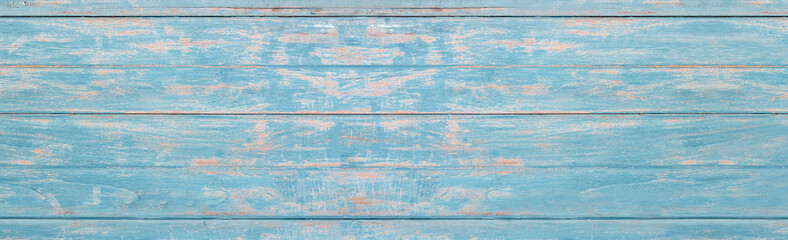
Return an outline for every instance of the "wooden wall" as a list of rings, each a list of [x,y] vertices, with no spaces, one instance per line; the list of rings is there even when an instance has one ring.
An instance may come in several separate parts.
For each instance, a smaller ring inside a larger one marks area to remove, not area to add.
[[[0,2],[0,239],[104,238],[115,239],[581,239],[596,238],[727,239],[788,239],[788,24],[788,0],[510,0],[292,1],[4,0]]]

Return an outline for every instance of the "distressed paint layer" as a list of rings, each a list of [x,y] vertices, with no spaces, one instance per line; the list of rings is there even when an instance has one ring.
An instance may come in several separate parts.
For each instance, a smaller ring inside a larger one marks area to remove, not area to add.
[[[770,65],[785,66],[788,62],[782,50],[788,46],[786,35],[788,22],[783,18],[396,18],[338,18],[0,18],[0,65],[200,65],[229,67],[243,65],[395,65],[399,66],[440,65],[484,66],[539,65]]]
[[[342,216],[373,217],[377,216],[448,217],[512,216],[530,218],[554,217],[559,218],[630,217],[643,218],[666,217],[786,217],[788,183],[784,180],[788,175],[782,168],[762,169],[689,168],[685,169],[638,168],[528,168],[503,166],[467,169],[368,169],[351,167],[336,169],[248,169],[232,167],[174,168],[62,168],[2,167],[0,174],[0,216],[27,217],[90,217],[113,216],[140,217],[277,217]]]
[[[343,221],[322,220],[312,221],[291,221],[207,220],[193,221],[173,220],[163,221],[143,220],[121,221],[97,220],[1,220],[0,225],[0,234],[13,239],[92,238],[135,239],[199,239],[208,237],[218,239],[268,238],[273,239],[485,239],[571,239],[580,236],[585,238],[604,239],[624,238],[631,239],[756,239],[779,239],[788,237],[785,230],[788,223],[784,220],[637,220],[551,221],[523,221],[489,220],[467,221],[436,220],[424,221],[365,221],[361,220]]]
[[[290,67],[240,68],[161,67],[35,68],[0,68],[0,112],[50,113],[55,112],[116,112],[245,113],[257,112],[388,113],[404,112],[417,113],[491,113],[514,112],[684,112],[788,112],[788,73],[785,68],[720,68],[580,67],[546,67],[478,68],[414,67]]]
[[[0,164],[17,166],[110,167],[132,166],[143,167],[203,167],[272,168],[281,169],[362,167],[367,168],[413,168],[417,169],[468,168],[497,166],[516,167],[689,167],[696,166],[785,167],[788,159],[788,118],[783,115],[715,115],[523,116],[211,116],[124,115],[102,116],[68,115],[6,115],[0,117]]]

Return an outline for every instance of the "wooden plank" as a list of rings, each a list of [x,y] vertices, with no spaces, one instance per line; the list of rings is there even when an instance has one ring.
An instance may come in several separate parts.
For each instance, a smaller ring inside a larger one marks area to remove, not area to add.
[[[542,68],[464,68],[416,67],[272,67],[248,69],[228,68],[105,68],[0,68],[0,112],[12,113],[101,112],[127,113],[134,112],[229,113],[271,112],[276,113],[309,112],[332,113],[437,113],[608,112],[687,113],[710,112],[742,113],[763,112],[788,112],[788,71],[784,68]]]
[[[27,65],[58,67],[69,65],[173,66],[184,65],[235,67],[239,68],[272,65],[314,66],[319,65],[396,65],[401,66],[446,65],[471,67],[524,65],[549,66],[623,65],[632,66],[672,66],[743,65],[755,67],[785,66],[788,62],[783,50],[788,47],[785,30],[788,23],[785,18],[344,18],[332,18],[0,18],[0,63],[8,67]]]
[[[335,1],[318,0],[280,1],[257,1],[235,0],[213,1],[204,0],[176,1],[107,0],[101,1],[71,0],[67,1],[37,0],[4,0],[0,6],[0,15],[11,16],[195,16],[389,16],[573,16],[577,15],[588,16],[773,16],[787,15],[788,3],[784,0],[648,0],[642,1],[620,0],[554,0],[550,1],[532,0],[478,0],[472,1],[448,0],[412,0],[390,1],[351,0]]]
[[[443,169],[439,168],[405,169],[328,168],[310,169],[248,169],[241,167],[147,168],[58,168],[0,167],[0,217],[90,217],[189,218],[243,218],[361,217],[412,217],[441,218],[464,217],[536,219],[551,218],[587,219],[592,218],[784,218],[787,214],[788,171],[783,168],[765,169],[696,168],[672,169],[647,168],[529,168],[504,166],[466,169]]]
[[[470,168],[494,166],[533,167],[654,167],[679,166],[785,167],[788,159],[788,115],[699,115],[538,116],[218,116],[119,115],[105,116],[67,115],[5,115],[0,117],[0,162],[5,166],[115,167],[124,166],[144,167],[155,166],[181,167],[204,166],[219,166],[280,169],[365,167],[370,168]]]
[[[329,167],[470,168],[492,166],[543,167],[625,167],[694,166],[785,167],[788,159],[788,115],[699,116],[686,115],[562,116],[165,116],[132,116],[36,115],[28,116],[6,115],[0,118],[0,162],[6,166],[26,165],[79,167],[146,166],[188,167],[195,166],[225,166],[279,169]]]
[[[368,239],[372,238],[393,239],[571,239],[579,237],[593,239],[775,239],[787,238],[786,227],[788,221],[782,220],[679,220],[667,221],[663,220],[581,221],[502,221],[498,220],[476,221],[361,221],[237,221],[217,220],[183,221],[174,220],[169,221],[131,220],[124,221],[90,220],[0,220],[0,235],[13,239],[69,239],[98,238],[125,239],[200,239],[209,237],[215,239],[242,239],[251,238],[274,239]]]

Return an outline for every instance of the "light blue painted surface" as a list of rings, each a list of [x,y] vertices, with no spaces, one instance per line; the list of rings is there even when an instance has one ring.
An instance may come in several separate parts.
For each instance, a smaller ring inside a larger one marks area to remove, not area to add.
[[[350,65],[355,66],[426,66],[444,65],[465,67],[528,65],[563,66],[567,65],[686,66],[704,65],[785,66],[788,62],[784,49],[788,46],[788,40],[785,36],[786,18],[397,18],[341,18],[0,18],[0,64],[8,66],[29,65],[41,66],[100,65],[186,65],[240,67],[271,65],[324,66]]]
[[[4,198],[0,212],[3,216],[59,218],[113,218],[122,217],[194,219],[212,218],[231,219],[284,217],[289,218],[327,217],[332,218],[458,218],[491,219],[521,218],[526,219],[565,218],[569,219],[608,218],[645,219],[656,218],[770,218],[783,219],[788,212],[784,205],[788,200],[788,173],[782,168],[756,168],[752,169],[720,168],[536,168],[506,166],[453,169],[437,167],[401,168],[315,167],[311,169],[271,169],[263,168],[201,166],[189,168],[80,168],[0,167],[0,185]]]
[[[92,238],[137,239],[327,239],[508,239],[703,239],[781,239],[786,237],[785,229],[787,224],[785,220],[668,220],[576,221],[492,221],[488,220],[474,221],[277,221],[233,221],[219,220],[197,221],[150,221],[146,220],[130,221],[52,220],[45,221],[16,220],[0,221],[0,234],[28,239],[49,239],[53,237],[69,239]]]
[[[406,67],[294,67],[236,68],[169,67],[113,68],[0,68],[0,112],[56,113],[63,112],[102,112],[107,113],[144,112],[217,113],[287,113],[291,112],[336,113],[392,113],[401,112],[422,113],[583,112],[606,113],[629,112],[664,113],[692,113],[705,112],[728,113],[788,113],[788,73],[785,68],[639,68],[632,67],[608,68],[559,67],[517,68],[461,68],[410,66]]]
[[[483,239],[553,238],[786,239],[788,130],[784,113],[788,105],[786,4],[784,0],[644,1],[615,0],[559,1],[300,1],[43,1],[0,1],[0,190],[0,239],[103,238],[140,239],[322,238]],[[67,16],[142,16],[166,17],[72,18]],[[592,16],[651,16],[642,18]],[[30,113],[75,113],[70,115]]]
[[[155,167],[226,166],[281,169],[320,168],[384,168],[388,167],[421,168],[480,168],[500,166],[525,167],[596,167],[631,168],[703,166],[777,168],[788,167],[788,142],[785,135],[788,130],[788,117],[781,115],[704,116],[691,115],[623,116],[324,116],[97,116],[44,115],[40,116],[0,116],[0,164],[8,166],[24,165],[62,167]]]

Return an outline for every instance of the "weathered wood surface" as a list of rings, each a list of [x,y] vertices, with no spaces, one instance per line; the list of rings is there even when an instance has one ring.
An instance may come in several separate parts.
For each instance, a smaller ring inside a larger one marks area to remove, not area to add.
[[[352,65],[387,65],[406,66],[445,65],[470,67],[527,65],[549,66],[625,65],[630,66],[685,66],[734,65],[738,67],[783,67],[788,63],[786,29],[788,25],[786,18],[1,18],[0,23],[0,62],[4,67],[35,66],[63,67],[72,65],[155,66],[185,65],[235,67],[239,68],[269,65],[325,66]]]
[[[177,1],[131,0],[110,0],[98,1],[76,0],[2,0],[0,4],[0,15],[9,16],[193,16],[382,16],[578,16],[765,16],[786,15],[788,11],[788,2],[784,0],[643,0],[639,1],[625,0],[478,0],[471,1],[455,0],[410,0],[388,1],[352,0],[333,1],[323,0],[256,1],[238,0],[210,1],[206,0]]]
[[[698,168],[676,169],[642,168],[530,168],[505,166],[467,169],[420,168],[408,169],[321,168],[317,169],[248,169],[241,167],[204,167],[188,168],[66,168],[2,167],[0,171],[0,217],[146,217],[151,218],[172,217],[185,218],[286,217],[297,218],[314,216],[329,217],[415,217],[438,218],[468,217],[563,218],[577,219],[606,218],[756,218],[771,217],[782,218],[787,215],[788,172],[784,168],[764,169]]]
[[[298,1],[0,0],[0,239],[103,238],[129,239],[194,238],[354,239],[359,238],[416,239],[618,238],[707,239],[788,239],[788,73],[788,0],[508,0]]]
[[[788,112],[788,71],[784,68],[655,68],[651,67],[567,68],[542,67],[538,68],[465,68],[412,66],[408,67],[306,67],[218,68],[185,67],[97,68],[0,68],[0,113],[78,113],[93,112],[116,113],[143,112],[216,113],[511,113],[555,112],[598,113],[642,112],[653,113],[784,113]]]
[[[788,238],[788,220],[674,220],[564,221],[443,221],[439,220],[425,221],[256,221],[238,220],[234,221],[220,220],[186,221],[171,220],[167,221],[134,220],[120,221],[93,220],[0,220],[0,235],[13,239],[50,239],[54,238],[73,239],[93,238],[116,239],[310,239],[581,239],[781,239]]]
[[[0,162],[3,166],[128,167],[166,166],[171,167],[216,166],[283,169],[320,168],[466,168],[505,166],[522,167],[609,167],[613,168],[685,166],[785,167],[788,163],[788,115],[682,115],[556,116],[237,116],[208,116],[126,115],[104,116],[69,115],[4,115],[0,119]]]

